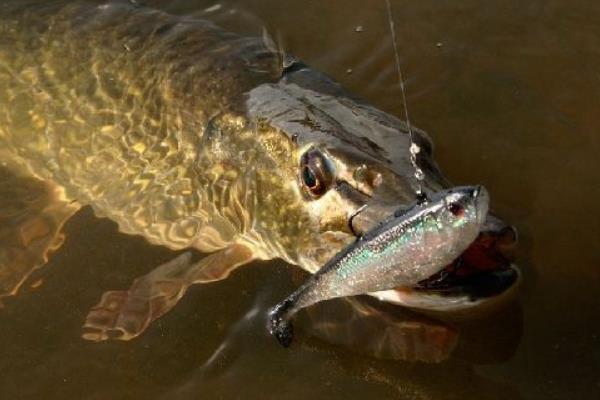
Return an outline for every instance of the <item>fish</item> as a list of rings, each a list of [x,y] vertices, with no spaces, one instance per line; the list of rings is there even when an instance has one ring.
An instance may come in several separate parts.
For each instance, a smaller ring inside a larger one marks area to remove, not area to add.
[[[306,283],[269,311],[268,330],[285,348],[290,345],[293,337],[292,316],[300,310],[319,302],[335,298],[351,296],[392,289],[396,287],[414,287],[420,282],[437,273],[460,255],[477,237],[489,209],[489,195],[483,186],[467,187],[454,188],[436,193],[430,199],[417,202],[407,209],[401,209],[339,253],[308,279]]]
[[[252,265],[254,261],[279,259],[313,273],[334,256],[397,209],[415,202],[418,186],[428,196],[453,186],[443,175],[433,159],[433,142],[424,131],[414,128],[412,142],[405,122],[372,106],[291,54],[282,54],[265,35],[245,36],[230,32],[200,17],[175,15],[134,2],[40,1],[4,0],[0,4],[0,191],[4,196],[0,205],[0,299],[21,294],[32,274],[42,268],[64,240],[63,225],[83,208],[91,208],[96,216],[114,221],[122,233],[144,237],[149,243],[177,251],[175,258],[138,277],[127,289],[106,291],[84,320],[82,338],[93,341],[130,340],[139,336],[156,320],[173,308],[191,286],[224,280],[242,266]],[[480,295],[476,304],[471,297],[442,291],[432,282],[409,294],[391,290],[376,293],[377,297],[401,306],[440,309],[452,303],[468,310],[515,286],[507,279],[492,296]],[[476,243],[485,239],[484,258],[492,260],[490,271],[509,268],[505,250],[515,241],[512,227],[490,213]],[[421,150],[415,159],[425,178],[415,180],[409,148],[413,141]]]

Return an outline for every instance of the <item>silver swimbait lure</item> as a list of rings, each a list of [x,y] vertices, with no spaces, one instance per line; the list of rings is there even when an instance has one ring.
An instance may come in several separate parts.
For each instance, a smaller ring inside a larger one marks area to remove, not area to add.
[[[294,314],[303,308],[328,299],[364,294],[400,287],[413,287],[423,280],[435,274],[459,256],[477,238],[488,211],[489,197],[486,190],[481,186],[469,187],[459,187],[437,193],[428,201],[416,203],[407,210],[400,210],[342,251],[326,264],[296,291],[272,309],[269,314],[268,329],[284,347],[288,347],[294,337],[290,320]]]

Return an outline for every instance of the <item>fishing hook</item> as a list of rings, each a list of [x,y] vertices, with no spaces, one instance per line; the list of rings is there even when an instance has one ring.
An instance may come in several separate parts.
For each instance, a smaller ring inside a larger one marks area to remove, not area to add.
[[[363,205],[354,211],[349,218],[348,222],[350,231],[351,231],[353,235],[357,237],[359,240],[362,236],[355,231],[352,223],[354,218],[360,213],[367,207],[367,204],[363,204]]]

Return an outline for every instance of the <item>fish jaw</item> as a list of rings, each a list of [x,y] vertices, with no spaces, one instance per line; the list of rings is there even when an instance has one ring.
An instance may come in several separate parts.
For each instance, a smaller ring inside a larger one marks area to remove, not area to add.
[[[515,293],[521,278],[519,267],[512,263],[517,242],[517,233],[515,228],[506,224],[489,211],[489,193],[480,186],[475,206],[477,223],[480,231],[465,245],[465,249],[446,265],[416,285],[403,285],[390,290],[381,290],[370,294],[381,300],[413,309],[417,311],[448,313],[457,311],[473,313],[477,309],[491,309],[490,305],[500,303],[501,299],[509,298]],[[365,213],[366,226],[373,224],[375,219],[382,218],[381,214],[390,208],[385,206],[380,207],[375,203],[372,211]],[[449,274],[452,279],[444,280],[444,276]],[[437,285],[438,279],[442,284]]]
[[[511,264],[506,268],[500,271],[492,272],[489,276],[496,280],[498,285],[503,285],[503,289],[498,292],[488,296],[480,296],[474,295],[461,288],[453,292],[433,291],[423,291],[405,287],[369,293],[369,295],[386,302],[429,314],[437,316],[448,314],[458,317],[465,316],[470,318],[477,314],[484,315],[494,311],[514,298],[522,281],[522,274],[517,265]]]
[[[390,290],[370,294],[381,300],[438,316],[445,314],[462,315],[469,317],[488,314],[514,298],[522,279],[521,269],[513,263],[518,234],[514,228],[506,225],[489,213],[478,237],[459,257],[439,273],[421,282],[415,287],[400,287]]]

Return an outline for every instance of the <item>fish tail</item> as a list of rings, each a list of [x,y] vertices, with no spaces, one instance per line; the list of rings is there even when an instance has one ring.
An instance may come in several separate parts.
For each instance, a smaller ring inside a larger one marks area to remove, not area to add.
[[[290,320],[292,312],[293,301],[288,298],[275,306],[269,311],[268,315],[267,328],[270,334],[274,336],[283,347],[289,347],[293,339],[293,327]]]

